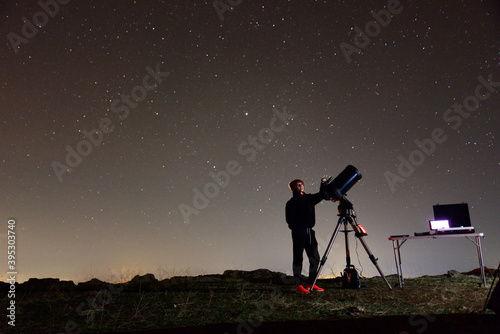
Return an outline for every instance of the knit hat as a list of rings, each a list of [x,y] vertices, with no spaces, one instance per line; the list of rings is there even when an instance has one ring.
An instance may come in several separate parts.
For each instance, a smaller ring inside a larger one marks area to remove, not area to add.
[[[295,191],[297,184],[300,183],[304,184],[304,182],[303,181],[299,179],[296,179],[292,181],[289,184],[289,188],[293,191]]]

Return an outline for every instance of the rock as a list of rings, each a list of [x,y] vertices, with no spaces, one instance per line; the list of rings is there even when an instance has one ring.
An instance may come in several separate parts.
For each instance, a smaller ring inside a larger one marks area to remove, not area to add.
[[[282,273],[274,273],[274,275],[272,279],[272,284],[279,285],[296,285],[296,279],[292,276],[287,276],[286,274]]]
[[[253,283],[284,284],[289,284],[290,279],[286,275],[282,273],[276,272],[271,271],[267,269],[259,269],[251,271],[231,270],[226,270],[222,275],[221,279],[234,279],[246,281]]]
[[[495,273],[496,270],[488,268],[485,265],[484,269],[486,278],[487,277],[492,277],[496,274]],[[467,275],[480,276],[481,276],[481,269],[479,268],[477,268],[463,274]]]
[[[274,276],[273,272],[267,269],[256,269],[258,270],[251,271],[248,276],[248,280],[253,283],[271,283]]]
[[[64,291],[72,290],[77,287],[73,281],[60,281],[58,285],[57,286],[59,290]]]
[[[77,289],[85,291],[93,290],[97,290],[98,291],[104,289],[106,289],[109,285],[109,284],[98,279],[94,278],[90,280],[90,281],[78,283],[77,288]]]
[[[38,279],[36,278],[30,278],[28,281],[21,284],[20,285],[21,288],[26,290],[35,291],[33,290],[40,291],[47,291],[54,287],[58,285],[60,281],[59,279],[51,278]]]
[[[461,273],[455,270],[450,270],[447,272],[447,276],[450,277],[459,277],[464,276]]]
[[[219,276],[221,275],[205,275],[203,276],[198,276],[197,278],[197,282],[204,283],[219,282],[223,279]]]
[[[234,270],[226,270],[222,275],[224,279],[244,279],[248,278],[249,274],[249,272],[248,271]]]
[[[137,275],[128,283],[132,285],[137,285],[146,283],[147,284],[154,283],[158,282],[158,281],[153,274],[145,274],[147,275],[139,276],[141,275]]]
[[[152,290],[157,290],[163,288],[163,284],[158,281],[153,274],[148,274],[144,275],[137,275],[128,282],[124,284],[125,289],[128,291],[147,290],[151,291]]]
[[[185,276],[174,276],[169,279],[168,282],[171,285],[183,285],[188,284],[194,282],[195,277]]]

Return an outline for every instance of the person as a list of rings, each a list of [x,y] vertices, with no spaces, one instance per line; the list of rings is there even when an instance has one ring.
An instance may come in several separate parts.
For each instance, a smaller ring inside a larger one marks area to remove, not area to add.
[[[295,284],[297,293],[307,294],[315,280],[320,260],[318,249],[318,245],[313,228],[315,225],[315,206],[325,198],[321,191],[315,194],[307,194],[304,192],[305,188],[304,182],[299,179],[289,182],[289,187],[293,194],[292,198],[286,203],[285,213],[288,226],[291,231],[293,246],[293,260],[292,265]],[[309,259],[309,275],[306,287],[301,284],[301,277],[304,249]],[[323,291],[325,290],[315,285],[311,291]],[[322,184],[327,180],[323,177]]]

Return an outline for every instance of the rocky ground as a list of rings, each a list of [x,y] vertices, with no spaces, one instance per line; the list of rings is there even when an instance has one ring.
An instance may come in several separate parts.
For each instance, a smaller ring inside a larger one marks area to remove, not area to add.
[[[499,318],[490,310],[484,311],[483,306],[490,289],[481,285],[478,269],[464,274],[451,270],[445,275],[406,279],[404,288],[399,288],[396,276],[387,277],[393,287],[391,291],[380,277],[362,278],[362,288],[358,290],[342,289],[340,278],[321,280],[319,284],[327,291],[304,296],[295,294],[291,278],[285,274],[262,269],[251,271],[226,270],[223,274],[195,276],[179,276],[159,281],[152,274],[138,275],[126,283],[110,283],[95,279],[79,283],[50,278],[42,279],[31,279],[15,286],[16,300],[16,328],[2,322],[1,332],[26,333],[182,333],[351,333],[355,332],[374,333],[499,333]],[[11,284],[1,282],[0,289],[5,297],[12,289]],[[492,283],[494,271],[487,268],[488,284]],[[9,306],[6,296],[2,301],[2,308]]]

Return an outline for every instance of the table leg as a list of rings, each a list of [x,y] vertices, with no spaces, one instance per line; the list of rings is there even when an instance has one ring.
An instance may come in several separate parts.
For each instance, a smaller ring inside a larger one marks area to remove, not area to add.
[[[482,251],[481,243],[480,238],[479,236],[476,236],[476,242],[478,257],[481,272],[481,276],[483,284],[486,287],[485,271],[484,266]]]
[[[402,287],[404,283],[404,279],[403,277],[401,265],[401,261],[400,248],[402,244],[399,243],[399,240],[392,240],[393,242],[393,248],[398,278],[399,282],[399,286]]]
[[[402,263],[401,259],[400,250],[401,247],[404,242],[404,241],[400,243],[399,239],[398,242],[398,255],[399,265],[399,269],[401,280],[401,287],[404,283],[404,277],[402,271]]]

